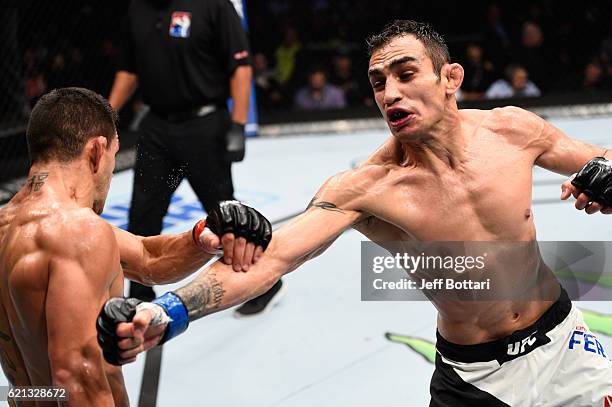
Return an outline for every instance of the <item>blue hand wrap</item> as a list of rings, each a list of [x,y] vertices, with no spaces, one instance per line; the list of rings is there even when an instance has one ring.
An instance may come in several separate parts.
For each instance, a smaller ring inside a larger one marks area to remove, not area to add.
[[[155,299],[151,302],[163,307],[170,318],[170,321],[167,326],[166,331],[160,343],[162,344],[185,331],[189,324],[189,319],[187,310],[182,301],[178,296],[171,292],[169,292]]]

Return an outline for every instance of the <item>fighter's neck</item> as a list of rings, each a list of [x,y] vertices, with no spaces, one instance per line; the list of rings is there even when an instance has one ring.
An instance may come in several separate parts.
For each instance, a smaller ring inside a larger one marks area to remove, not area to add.
[[[409,139],[400,141],[403,152],[403,161],[401,164],[405,166],[418,166],[432,169],[434,171],[443,167],[453,169],[459,168],[461,163],[465,157],[465,147],[467,143],[466,136],[462,130],[462,123],[458,109],[451,109],[441,120],[425,132],[420,134],[416,134]]]
[[[79,162],[63,163],[53,161],[46,163],[39,163],[35,164],[30,168],[26,183],[22,190],[28,194],[41,194],[53,197],[59,200],[71,200],[81,207],[85,207],[92,208],[94,197],[94,183],[88,168],[84,168],[83,164]]]

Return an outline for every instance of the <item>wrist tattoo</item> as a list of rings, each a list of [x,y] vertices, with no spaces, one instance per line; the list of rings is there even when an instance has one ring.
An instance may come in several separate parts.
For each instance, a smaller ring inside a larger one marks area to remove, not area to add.
[[[318,197],[316,195],[310,202],[307,207],[307,210],[311,208],[311,207],[315,207],[326,210],[334,211],[342,213],[345,211],[340,208],[339,208],[334,204],[330,202],[324,201],[317,201]]]
[[[29,178],[27,182],[29,187],[29,192],[35,191],[35,192],[40,190],[49,174],[48,172],[43,172],[39,173],[33,174],[31,178]]]
[[[203,317],[220,306],[225,293],[222,283],[217,278],[215,273],[211,273],[195,280],[186,286],[175,291],[175,294],[180,297],[187,309],[190,321]]]

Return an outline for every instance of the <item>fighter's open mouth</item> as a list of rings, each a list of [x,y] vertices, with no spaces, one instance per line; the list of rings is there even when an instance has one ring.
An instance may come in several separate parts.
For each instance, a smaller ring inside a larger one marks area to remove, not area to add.
[[[389,119],[392,123],[393,122],[399,121],[405,118],[410,114],[406,113],[408,112],[400,111],[399,110],[394,112],[389,115]]]
[[[400,127],[407,123],[411,119],[413,115],[412,113],[399,109],[395,109],[388,112],[388,118],[389,122],[392,127]]]

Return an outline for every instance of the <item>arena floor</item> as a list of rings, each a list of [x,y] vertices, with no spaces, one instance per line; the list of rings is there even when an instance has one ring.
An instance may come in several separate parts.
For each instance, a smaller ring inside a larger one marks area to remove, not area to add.
[[[324,255],[285,277],[287,292],[281,303],[268,314],[246,320],[234,318],[231,310],[212,315],[193,324],[186,333],[169,343],[163,350],[157,398],[157,406],[271,407],[352,406],[376,406],[387,405],[426,406],[429,400],[428,385],[433,369],[430,359],[433,351],[436,315],[434,308],[428,302],[361,302],[360,297],[360,234],[352,230],[341,237]],[[249,140],[247,161],[233,167],[237,198],[258,208],[272,220],[282,219],[303,209],[326,178],[362,160],[385,139],[387,132],[365,131],[344,135],[325,135]],[[537,168],[534,172],[533,210],[540,240],[612,240],[612,216],[588,216],[573,209],[572,204],[558,200],[562,177]],[[183,183],[177,192],[166,220],[165,234],[188,230],[202,214],[200,207],[187,183]],[[610,132],[612,121],[611,117],[591,119],[560,119],[551,121],[572,136],[599,145],[612,147]],[[133,172],[125,171],[114,177],[104,216],[114,225],[126,225]],[[612,353],[612,303],[579,303],[592,322],[591,326],[608,351]],[[137,362],[124,368],[126,383],[132,404],[139,405],[145,358],[141,356]],[[179,285],[156,287],[158,295]],[[155,405],[148,401],[140,405]]]

